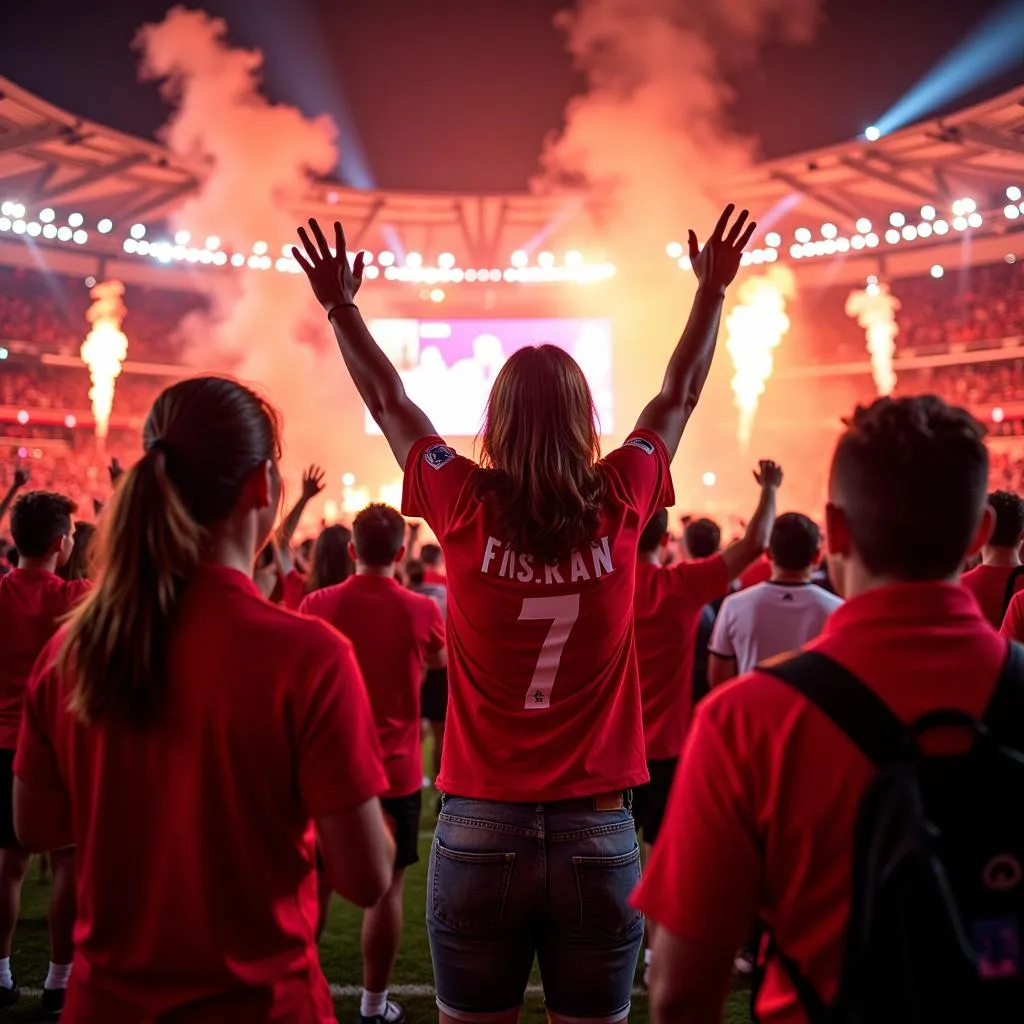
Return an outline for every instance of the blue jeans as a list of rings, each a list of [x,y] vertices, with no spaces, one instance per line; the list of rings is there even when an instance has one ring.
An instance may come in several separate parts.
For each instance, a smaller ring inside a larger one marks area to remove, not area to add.
[[[471,1021],[478,1015],[506,1011],[521,1006],[535,955],[538,960],[548,1009],[564,1017],[611,1022],[626,1017],[644,929],[643,916],[627,902],[641,875],[640,858],[629,800],[576,800],[547,804],[514,804],[445,796],[431,850],[427,888],[427,924],[439,1009],[455,1018]],[[604,811],[595,808],[617,802],[618,806]]]

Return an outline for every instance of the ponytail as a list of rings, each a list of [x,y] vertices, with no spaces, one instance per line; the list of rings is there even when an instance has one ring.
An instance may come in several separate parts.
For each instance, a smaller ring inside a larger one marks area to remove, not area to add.
[[[167,700],[168,637],[173,626],[183,584],[191,577],[202,556],[207,532],[190,514],[177,487],[168,476],[166,447],[157,442],[121,481],[105,515],[100,536],[100,563],[103,568],[98,584],[72,614],[57,664],[62,673],[73,667],[74,684],[68,708],[87,724],[114,717],[143,728],[159,716]]]

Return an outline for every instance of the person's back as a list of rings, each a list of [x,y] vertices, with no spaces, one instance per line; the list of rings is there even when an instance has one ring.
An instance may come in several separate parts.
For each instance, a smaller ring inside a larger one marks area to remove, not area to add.
[[[819,634],[828,618],[843,601],[810,581],[820,555],[821,536],[817,524],[800,513],[785,513],[775,522],[770,539],[771,579],[740,591],[726,598],[716,619],[709,645],[709,682],[714,687],[736,675],[751,671],[759,662],[781,653],[799,648]]]
[[[317,959],[315,845],[318,833],[324,860],[338,890],[366,906],[377,901],[389,886],[392,854],[377,797],[387,787],[371,713],[351,645],[327,626],[268,604],[251,578],[256,554],[271,532],[280,496],[278,429],[274,412],[250,390],[221,377],[183,380],[160,394],[145,424],[143,456],[121,480],[105,517],[97,583],[38,661],[27,695],[15,762],[14,820],[26,851],[74,847],[78,905],[74,964],[62,1017],[67,1021],[182,1019],[199,1022],[323,1024],[334,1019],[330,994]]]
[[[876,770],[859,748],[816,706],[773,674],[771,661],[764,670],[747,674],[711,694],[698,710],[662,836],[636,902],[661,925],[654,955],[652,997],[657,1012],[667,1018],[694,1007],[693,1020],[710,1020],[720,1008],[732,956],[758,919],[826,1002],[836,996],[851,900],[854,828],[863,795]],[[958,567],[972,544],[977,549],[989,521],[983,510],[987,460],[979,426],[965,413],[931,398],[880,401],[856,413],[833,462],[828,531],[832,571],[848,602],[833,614],[820,637],[805,648],[833,659],[875,692],[905,725],[934,709],[951,708],[981,718],[1007,654],[1006,642],[989,628],[971,596],[956,583]],[[767,1024],[804,1024],[807,1019],[780,956],[769,956],[758,1002],[759,1019]],[[962,749],[963,740],[945,735],[939,750]]]
[[[85,725],[65,708],[73,678],[46,674],[36,681],[32,706],[55,741],[56,762],[69,788],[74,839],[80,855],[76,939],[87,994],[80,1007],[112,1014],[119,1004],[144,1007],[154,1015],[210,1001],[227,1020],[258,1019],[321,1020],[332,1008],[312,942],[317,910],[311,812],[354,806],[380,791],[375,736],[352,732],[349,745],[329,744],[339,710],[359,705],[361,685],[349,646],[327,628],[266,603],[250,579],[232,569],[208,565],[199,569],[184,595],[171,639],[166,715],[161,729],[141,731],[129,724]],[[52,767],[26,759],[18,773],[34,778]],[[297,784],[312,806],[304,807],[294,799]]]
[[[1002,624],[1007,607],[1007,589],[1011,576],[1021,567],[1020,550],[1024,534],[1024,498],[1007,491],[995,491],[988,496],[988,503],[994,509],[995,523],[992,535],[983,549],[982,563],[961,576],[960,581],[974,596],[989,622],[998,630]],[[1024,571],[1016,572],[1016,580],[1010,596],[1024,588]]]

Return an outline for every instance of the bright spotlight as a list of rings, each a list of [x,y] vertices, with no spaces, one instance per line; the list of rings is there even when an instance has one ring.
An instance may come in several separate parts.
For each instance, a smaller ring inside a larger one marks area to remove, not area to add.
[[[1004,215],[1006,218],[1011,220],[1016,219],[1020,216],[1020,211],[1018,206],[1012,203],[1004,207]]]
[[[890,228],[885,233],[885,240],[890,244],[897,244],[900,240],[901,236],[899,231],[894,228]]]
[[[859,233],[865,234],[871,231],[872,225],[871,221],[865,217],[861,217],[856,222],[856,228]]]
[[[145,236],[146,230],[145,226],[140,223],[136,223],[130,229],[130,234],[132,238],[137,240],[141,239]]]
[[[212,235],[207,237],[205,244],[205,248],[212,250],[216,250],[220,248],[221,241],[219,237],[214,235]],[[286,255],[290,255],[290,245],[289,247],[289,251]]]
[[[1004,410],[1000,407],[995,407],[992,411],[991,416],[993,423],[1001,423],[1004,419]]]
[[[930,221],[934,220],[936,215],[936,211],[934,207],[930,205],[921,206],[920,214],[923,220]]]
[[[342,475],[342,485],[346,487],[351,487],[355,485],[356,481],[356,475],[350,472],[347,472]]]
[[[550,269],[554,264],[554,256],[549,252],[542,252],[538,254],[537,261],[539,267],[546,269]]]
[[[577,250],[568,250],[565,254],[564,261],[567,266],[576,267],[581,265],[583,261],[582,254]]]
[[[877,141],[881,136],[881,132],[879,128],[873,125],[866,127],[864,132],[864,136],[867,141],[872,142]]]
[[[918,235],[917,229],[912,225],[905,225],[902,229],[902,236],[904,240],[911,241],[915,240]]]
[[[38,222],[32,221],[27,223],[26,228],[27,234],[32,237],[38,237],[41,233],[42,227]]]
[[[442,252],[437,259],[437,266],[443,269],[449,269],[455,266],[455,255],[449,252]]]
[[[82,229],[79,229],[74,231],[72,238],[75,243],[81,245],[85,244],[88,239],[88,235],[86,231]]]
[[[44,223],[51,223],[55,218],[55,211],[51,208],[44,208],[39,212],[38,217],[39,220]]]
[[[395,262],[395,256],[391,251],[383,250],[378,254],[378,263],[384,267],[391,267]]]
[[[977,205],[973,199],[968,197],[961,200],[961,206],[964,214],[968,215],[976,211]]]
[[[963,216],[956,216],[952,222],[953,229],[960,232],[964,231],[968,226],[968,220]]]
[[[838,234],[838,230],[835,224],[830,223],[826,223],[821,226],[821,234],[824,239],[834,239]]]
[[[25,410],[20,410],[17,414],[16,418],[18,423],[23,426],[27,424],[30,418],[29,413]]]
[[[782,240],[780,234],[776,232],[768,232],[765,237],[765,245],[772,248],[777,248],[782,245]]]
[[[174,242],[178,245],[187,246],[191,239],[191,235],[189,231],[181,229],[183,230],[177,230],[174,236]]]
[[[268,250],[268,244],[264,241],[260,240],[255,242],[252,247],[253,254],[257,256],[262,256],[266,254]]]
[[[429,297],[432,302],[437,303],[443,302],[446,296],[444,290],[440,288],[434,288],[429,292]]]
[[[711,471],[705,471],[702,476],[702,482],[705,486],[710,487],[715,486],[717,481],[717,477],[715,473]]]
[[[414,251],[407,254],[405,260],[405,266],[411,268],[416,269],[421,267],[423,261],[420,253]]]
[[[77,422],[76,417],[72,414],[68,414],[65,418],[65,425],[67,429],[72,429],[76,426]]]
[[[809,229],[805,227],[800,227],[794,233],[794,238],[801,243],[807,243],[811,241],[811,233]]]
[[[516,250],[511,255],[510,262],[513,267],[520,268],[524,267],[527,265],[529,258],[527,253],[522,250]],[[680,246],[680,253],[682,251]]]
[[[1022,197],[1022,192],[1020,188],[1016,186],[1011,186],[1006,189],[1005,195],[1008,199],[1014,202],[1019,201]]]
[[[905,225],[906,221],[905,215],[901,212],[892,212],[889,218],[890,225],[895,228],[900,228]]]
[[[683,247],[681,243],[677,242],[671,242],[666,245],[666,255],[672,259],[677,259],[683,255]]]
[[[934,222],[933,227],[935,234],[940,235],[945,235],[949,229],[949,225],[947,221],[941,219]]]
[[[230,260],[232,266],[238,268],[246,264],[246,257],[241,253],[233,253]]]
[[[107,218],[102,218],[97,225],[97,230],[102,234],[109,233],[113,227],[113,223],[111,219]]]
[[[977,228],[981,227],[983,223],[983,219],[980,213],[972,212],[967,217],[968,226],[971,228]]]
[[[935,264],[930,269],[930,274],[932,278],[938,279],[943,277],[944,273],[944,269],[940,264]]]
[[[67,223],[71,228],[80,228],[84,222],[84,218],[82,214],[77,212],[72,212],[67,218]]]

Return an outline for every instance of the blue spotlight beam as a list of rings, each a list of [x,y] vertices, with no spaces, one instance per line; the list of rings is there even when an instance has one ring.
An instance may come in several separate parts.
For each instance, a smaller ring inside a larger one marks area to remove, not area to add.
[[[976,86],[1009,70],[1024,61],[1024,4],[1019,0],[1008,0],[985,19],[874,124],[880,134],[884,135],[922,118],[944,104],[955,100]]]

